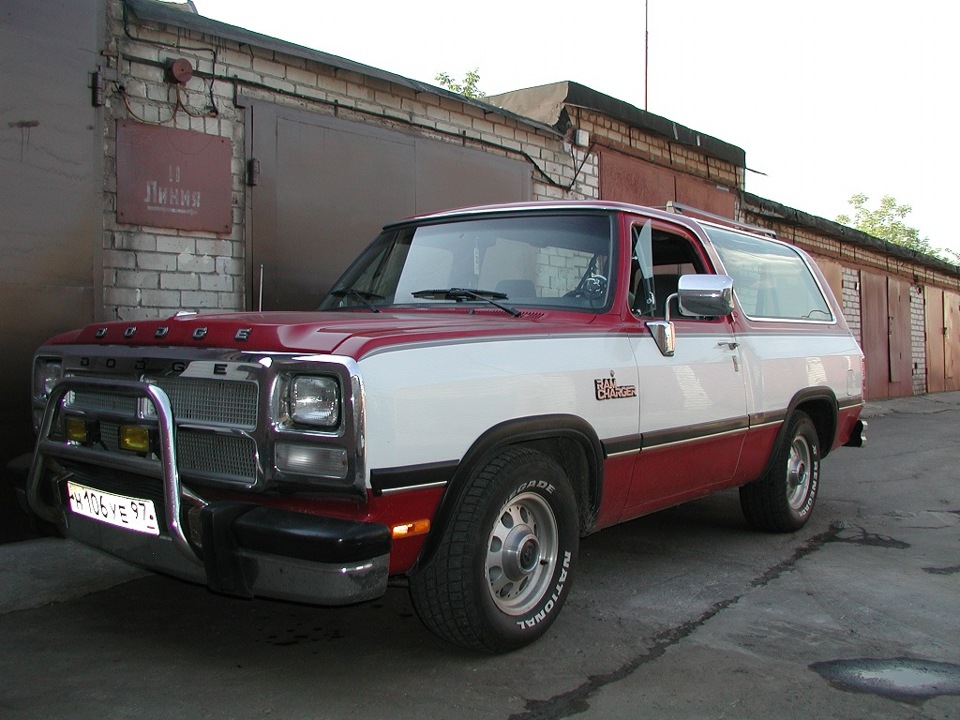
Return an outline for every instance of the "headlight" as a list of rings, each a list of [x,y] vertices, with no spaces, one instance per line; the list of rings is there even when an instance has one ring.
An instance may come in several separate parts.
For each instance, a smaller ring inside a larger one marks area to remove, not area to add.
[[[288,397],[289,415],[294,423],[323,428],[336,428],[340,421],[340,394],[338,381],[332,377],[302,375],[293,377],[289,385]]]
[[[49,396],[53,388],[63,377],[63,370],[60,358],[38,358],[35,365],[34,372],[34,394],[37,399],[45,401]]]

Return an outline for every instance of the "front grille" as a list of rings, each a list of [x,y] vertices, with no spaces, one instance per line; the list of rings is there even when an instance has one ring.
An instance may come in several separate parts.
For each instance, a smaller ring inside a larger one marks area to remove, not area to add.
[[[251,382],[239,382],[177,377],[155,379],[151,381],[163,390],[169,396],[176,422],[194,422],[247,430],[255,430],[257,423],[258,386]]]
[[[192,422],[253,431],[257,425],[258,385],[253,382],[239,382],[177,377],[147,379],[168,394],[176,422]],[[90,390],[76,390],[67,395],[65,404],[70,409],[96,414],[108,413],[137,418],[139,402],[135,397]],[[145,408],[152,408],[151,403],[144,402]]]
[[[257,446],[252,438],[241,435],[229,435],[184,429],[178,431],[176,441],[179,472],[185,475],[196,475],[228,481],[252,484],[257,480]]]
[[[120,395],[89,390],[76,390],[67,394],[65,401],[66,406],[71,409],[92,413],[110,413],[136,417],[138,405],[138,400],[134,397]]]
[[[176,429],[176,449],[178,470],[184,476],[207,479],[215,479],[234,483],[253,484],[257,478],[257,447],[255,441],[248,436],[205,432],[193,429]],[[100,424],[100,446],[111,452],[120,452],[118,440],[119,424],[102,420]]]
[[[255,484],[258,478],[258,448],[255,440],[247,434],[256,430],[258,423],[258,386],[256,382],[186,377],[164,377],[145,379],[163,390],[169,398],[175,423],[177,464],[182,476],[200,480],[209,480],[249,486]],[[118,430],[123,423],[153,422],[156,418],[151,402],[141,402],[140,398],[92,389],[77,389],[65,397],[65,408],[70,411],[81,411],[92,419],[99,417],[99,447],[106,452],[123,453],[118,444]],[[53,433],[55,437],[63,439],[62,426]],[[203,427],[215,429],[220,432],[205,431]],[[244,432],[229,433],[223,429]]]

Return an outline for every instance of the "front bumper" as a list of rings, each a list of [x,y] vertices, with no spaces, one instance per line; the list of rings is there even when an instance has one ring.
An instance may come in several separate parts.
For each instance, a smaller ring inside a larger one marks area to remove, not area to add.
[[[205,584],[214,591],[245,598],[259,596],[322,605],[344,605],[380,597],[387,588],[390,540],[386,526],[308,515],[243,503],[215,502],[201,510],[202,548],[195,562],[181,554],[166,535],[150,536],[98,522],[78,515],[68,514],[63,529],[67,536],[143,567],[194,582]]]
[[[39,517],[60,527],[65,535],[143,567],[208,585],[214,591],[245,597],[262,596],[321,605],[349,604],[379,597],[386,591],[391,543],[390,530],[384,525],[293,512],[250,503],[219,501],[208,503],[182,485],[177,469],[173,419],[169,400],[161,388],[137,381],[67,378],[55,387],[45,410],[25,491],[30,507]],[[94,388],[150,399],[158,417],[161,452],[160,464],[135,458],[103,458],[104,454],[49,438],[55,416],[66,393],[76,388]],[[161,481],[164,524],[159,535],[150,535],[107,524],[68,511],[63,486],[68,477],[96,488],[103,477],[150,476]]]
[[[384,595],[387,584],[391,538],[389,529],[385,525],[309,515],[256,505],[231,502],[215,502],[204,507],[200,514],[203,542],[203,558],[207,584],[212,590],[247,597],[261,595],[322,605],[337,605],[363,601]]]

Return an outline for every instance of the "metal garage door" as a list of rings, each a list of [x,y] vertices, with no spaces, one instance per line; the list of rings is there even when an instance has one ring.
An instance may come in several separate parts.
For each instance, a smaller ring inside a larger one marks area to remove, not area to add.
[[[910,313],[910,283],[896,278],[864,271],[861,275],[862,341],[867,365],[867,397],[873,400],[891,397],[907,396],[912,394],[912,368],[913,364],[911,340]]]
[[[30,449],[33,441],[30,420],[31,357],[35,349],[52,335],[94,321],[96,307],[102,306],[95,283],[100,283],[99,258],[102,243],[103,167],[100,110],[91,105],[90,74],[107,60],[99,55],[107,12],[103,0],[35,0],[31,2],[4,2],[0,8],[0,56],[2,100],[0,107],[0,174],[4,180],[0,204],[0,334],[5,338],[0,363],[0,468],[9,457]]]
[[[946,389],[945,348],[946,329],[944,319],[944,292],[939,288],[926,287],[924,292],[925,300],[925,340],[926,370],[927,374],[926,383],[928,392],[942,392]]]
[[[662,208],[668,201],[676,201],[718,215],[731,218],[735,218],[736,198],[735,193],[713,183],[606,148],[600,148],[600,193],[602,199],[635,203]]]
[[[951,391],[960,389],[960,310],[960,295],[928,286],[925,290],[926,350],[927,392]]]
[[[843,266],[830,259],[822,257],[813,257],[824,276],[832,292],[842,307],[843,303]]]
[[[348,263],[370,242],[384,223],[409,215],[473,204],[528,200],[532,194],[532,176],[529,164],[465,147],[375,126],[259,102],[250,107],[253,134],[246,153],[260,164],[257,184],[252,190],[248,269],[252,280],[248,306],[256,308],[259,302],[261,265],[263,270],[262,296],[264,309],[313,309]]]

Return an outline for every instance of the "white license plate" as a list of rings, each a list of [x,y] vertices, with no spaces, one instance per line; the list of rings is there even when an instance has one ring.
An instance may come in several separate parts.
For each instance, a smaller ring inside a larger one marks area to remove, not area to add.
[[[156,536],[160,534],[154,504],[151,500],[127,497],[105,492],[68,481],[67,486],[70,510],[79,515],[122,528]]]

